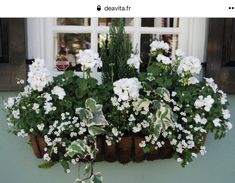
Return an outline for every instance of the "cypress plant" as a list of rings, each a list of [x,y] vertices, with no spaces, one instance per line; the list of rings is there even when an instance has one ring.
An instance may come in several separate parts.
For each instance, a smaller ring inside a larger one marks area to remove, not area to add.
[[[114,19],[116,18],[112,19],[112,23],[109,32],[109,37],[107,34],[104,46],[101,49],[101,58],[103,62],[102,73],[102,79],[103,83],[113,82],[122,78],[135,76],[136,74],[137,73],[133,72],[133,69],[128,66],[127,61],[131,54],[132,50],[131,42],[130,41],[127,36],[125,32],[124,25],[124,21],[121,17],[121,19]]]

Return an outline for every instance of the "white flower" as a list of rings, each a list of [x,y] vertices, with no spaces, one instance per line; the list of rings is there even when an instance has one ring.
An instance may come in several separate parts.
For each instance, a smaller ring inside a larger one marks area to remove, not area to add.
[[[177,49],[175,53],[176,55],[177,56],[183,58],[184,54],[184,53],[181,49]]]
[[[139,96],[139,89],[143,88],[142,87],[141,84],[138,80],[137,78],[124,78],[114,82],[113,84],[114,88],[113,87],[114,92],[118,97],[118,101],[136,100]]]
[[[19,119],[20,117],[20,112],[18,108],[17,110],[13,110],[12,113],[12,114],[15,119]]]
[[[142,62],[139,55],[131,54],[131,57],[127,60],[127,64],[131,67],[133,67],[138,70],[140,66],[140,62],[141,64]]]
[[[15,98],[13,97],[9,97],[7,101],[7,102],[4,103],[5,107],[9,109],[12,108],[15,103]]]
[[[176,96],[177,94],[174,90],[171,94],[172,97]]]
[[[206,147],[205,146],[201,146],[200,149],[201,156],[202,155],[204,155],[207,151],[206,152]]]
[[[188,80],[188,84],[195,84],[199,83],[199,81],[196,77],[192,76],[194,77],[190,77]]]
[[[194,106],[197,108],[202,108],[200,107],[204,106],[204,101],[203,96],[199,96],[197,100],[195,101]]]
[[[54,108],[52,103],[50,102],[46,102],[43,107],[44,107],[45,113],[46,114],[47,114],[52,111],[55,111],[56,108]]]
[[[195,101],[194,105],[196,108],[200,108],[204,106],[204,110],[208,112],[209,112],[214,102],[214,100],[211,96],[211,95],[206,96],[208,97],[203,98],[203,96],[199,96],[197,100]]]
[[[168,65],[172,63],[172,62],[169,57],[167,57],[161,54],[159,54],[156,59],[158,61],[163,63],[164,64]]]
[[[231,130],[233,126],[232,123],[228,122],[225,123],[229,131],[230,130]]]
[[[144,147],[146,146],[146,142],[145,141],[141,141],[141,143],[139,143],[139,147],[143,148]]]
[[[51,159],[49,155],[50,154],[45,153],[43,156],[43,159],[46,161],[50,161]]]
[[[182,162],[184,160],[181,158],[177,158],[177,162]]]
[[[36,111],[38,108],[39,110],[39,104],[35,103],[34,102],[32,109]]]
[[[60,100],[61,100],[65,97],[66,93],[65,93],[64,89],[58,86],[55,86],[51,92],[52,94],[57,95]]]
[[[141,128],[141,124],[137,124],[137,126],[133,127],[132,130],[135,134],[136,133],[140,131],[141,131],[142,127]]]
[[[39,131],[43,131],[43,130],[45,126],[42,122],[41,124],[38,124],[37,127]]]
[[[21,129],[17,134],[18,137],[23,137],[23,138],[28,136],[28,135],[25,131],[24,129]]]
[[[222,94],[221,95],[221,104],[223,104],[224,105],[227,101],[227,96],[222,90],[218,90],[218,93]]]
[[[149,121],[148,123],[145,119],[141,124],[143,127],[144,128],[150,127],[149,126]]]
[[[223,118],[225,119],[229,119],[231,115],[230,116],[230,112],[227,108],[226,110],[222,109]]]
[[[45,86],[50,82],[53,81],[53,78],[50,73],[48,69],[45,67],[44,60],[43,60],[36,58],[32,65],[30,65],[29,70],[28,76],[28,80],[27,80],[30,86],[33,90],[42,91]]]
[[[128,119],[128,121],[131,121],[129,122],[134,121],[136,120],[133,114],[132,113]]]
[[[176,145],[177,144],[177,140],[176,139],[172,139],[170,142],[171,145]]]
[[[214,78],[205,78],[206,81],[208,86],[210,86],[213,90],[215,94],[218,88],[217,83],[216,85],[213,79]]]
[[[196,114],[194,118],[194,121],[198,124],[199,123],[205,125],[207,123],[207,119],[205,118],[200,118],[202,117],[198,114]]]
[[[190,56],[188,57],[186,57],[182,59],[177,69],[177,73],[180,74],[182,74],[184,72],[189,72],[193,75],[201,73],[200,72],[202,67],[201,65],[201,61],[197,58]]]
[[[117,137],[119,133],[118,132],[117,128],[115,127],[111,129],[113,130],[112,131],[113,135]]]
[[[163,41],[156,41],[158,40],[154,41],[150,44],[151,50],[151,51],[164,50],[166,52],[168,52],[169,48],[169,45]]]
[[[213,120],[213,123],[215,127],[220,127],[221,126],[220,121],[220,120],[221,119],[217,118]]]
[[[102,67],[102,62],[100,58],[99,57],[98,53],[96,53],[92,50],[91,49],[88,49],[84,50],[80,50],[78,54],[76,55],[77,59],[77,63],[82,65],[82,70],[85,71],[88,69],[92,70],[93,69],[99,67],[99,68]]]

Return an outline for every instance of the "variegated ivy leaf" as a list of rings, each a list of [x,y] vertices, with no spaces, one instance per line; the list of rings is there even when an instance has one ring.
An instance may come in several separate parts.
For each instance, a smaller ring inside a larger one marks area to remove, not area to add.
[[[108,125],[108,124],[107,120],[106,120],[104,115],[102,111],[102,105],[97,105],[96,112],[93,113],[93,118],[88,120],[87,122],[87,126],[89,127],[94,126],[104,126]]]
[[[89,131],[90,135],[95,136],[103,134],[106,132],[104,129],[96,126],[91,126],[88,128],[88,133]]]
[[[151,101],[147,99],[138,99],[135,103],[134,101],[134,106],[136,111],[141,111],[142,109],[146,109],[147,110],[148,109],[150,104],[151,104]]]
[[[93,175],[92,176],[90,180],[90,183],[103,183],[103,178],[100,172],[98,172]]]
[[[165,101],[170,102],[170,94],[168,90],[166,88],[162,87],[158,87],[156,90],[156,94],[157,94],[165,100]]]
[[[94,113],[95,111],[96,113],[97,108],[97,104],[95,100],[92,98],[88,98],[85,102],[85,107]]]
[[[93,117],[93,113],[90,111],[84,108],[77,108],[76,111],[76,115],[77,113],[82,121],[86,121],[92,119]]]
[[[86,151],[86,146],[87,146],[85,141],[80,139],[76,139],[78,140],[72,142],[70,146],[68,148],[67,154],[71,157],[72,157],[77,154],[84,155],[85,155]]]

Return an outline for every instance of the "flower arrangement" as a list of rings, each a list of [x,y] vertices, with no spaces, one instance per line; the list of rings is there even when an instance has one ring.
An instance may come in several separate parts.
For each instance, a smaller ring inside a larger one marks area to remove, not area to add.
[[[150,58],[146,72],[139,73],[139,68],[141,61],[138,55],[131,54],[126,61],[127,66],[134,70],[139,74],[135,77],[127,77],[119,78],[107,77],[104,84],[98,85],[96,79],[92,78],[92,70],[97,67],[101,67],[102,63],[99,55],[91,50],[80,51],[77,57],[77,62],[82,65],[82,70],[88,76],[81,78],[69,70],[53,78],[45,66],[43,60],[38,59],[31,65],[28,75],[28,85],[15,97],[11,97],[4,103],[7,113],[8,124],[12,132],[19,136],[24,137],[28,136],[32,137],[39,136],[45,142],[41,150],[45,163],[41,164],[40,168],[48,168],[58,162],[62,165],[66,173],[70,172],[70,164],[86,163],[85,170],[85,177],[76,179],[77,183],[91,182],[98,183],[103,182],[102,174],[93,172],[93,165],[98,153],[103,152],[102,147],[110,148],[118,144],[121,152],[130,155],[123,163],[128,162],[131,158],[130,150],[122,149],[121,144],[125,143],[122,139],[129,138],[128,143],[132,143],[131,137],[135,136],[135,151],[143,151],[146,155],[157,152],[166,146],[172,147],[169,157],[173,156],[183,167],[196,158],[199,152],[202,156],[207,152],[204,143],[206,134],[210,132],[214,133],[216,139],[223,138],[233,125],[229,122],[230,116],[226,94],[217,87],[212,78],[198,79],[201,71],[201,61],[194,57],[185,57],[181,50],[177,50],[175,55],[169,56],[169,45],[162,41],[153,41],[150,46]],[[99,146],[97,140],[101,135],[104,139],[104,146]],[[114,69],[110,67],[109,73],[113,76]]]

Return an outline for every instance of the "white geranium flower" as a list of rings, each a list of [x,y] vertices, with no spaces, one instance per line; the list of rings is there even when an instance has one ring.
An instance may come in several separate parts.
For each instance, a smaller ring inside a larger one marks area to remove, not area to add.
[[[102,62],[100,58],[99,57],[98,53],[96,53],[92,50],[91,49],[87,49],[85,50],[80,50],[78,54],[76,55],[77,59],[77,63],[82,65],[82,70],[85,71],[89,69],[91,70],[98,67],[98,68],[102,67]]]
[[[177,49],[175,53],[176,55],[177,56],[183,58],[184,54],[184,53],[181,49]]]
[[[215,94],[218,88],[217,83],[216,85],[213,79],[214,78],[205,78],[206,81],[208,86],[210,86],[213,90]]]
[[[168,65],[172,63],[172,62],[169,57],[167,57],[161,54],[159,54],[156,59],[158,61],[163,63],[164,64]]]
[[[223,118],[225,119],[229,119],[231,115],[230,116],[230,112],[227,108],[226,110],[222,109]]]
[[[190,72],[192,75],[199,74],[201,70],[202,66],[201,67],[201,62],[198,58],[190,56],[188,57],[186,57],[182,59],[178,67],[177,72],[178,74],[182,74],[184,72]]]
[[[213,123],[215,127],[220,127],[221,126],[220,121],[220,120],[221,119],[217,118],[213,120]]]
[[[56,109],[56,108],[52,106],[54,105],[50,102],[46,102],[43,107],[44,107],[45,113],[46,114],[47,114],[52,111],[55,111]]]
[[[143,88],[142,87],[141,84],[138,80],[137,78],[124,78],[114,82],[113,84],[114,88],[113,87],[114,92],[118,97],[118,101],[122,101],[135,100],[139,97],[139,89]]]
[[[194,121],[198,124],[199,123],[205,125],[207,123],[207,119],[205,118],[200,118],[202,117],[198,114],[196,114],[194,118]]]
[[[150,44],[151,49],[149,50],[151,51],[164,50],[166,52],[168,52],[169,48],[169,46],[166,42],[162,41],[158,41],[156,40],[154,41]]]
[[[66,93],[65,93],[64,89],[58,86],[55,86],[51,92],[52,94],[57,95],[60,100],[61,100],[65,97]]]
[[[141,131],[142,127],[141,128],[141,124],[137,124],[137,126],[133,127],[132,130],[135,134],[136,133],[140,131]]]
[[[203,96],[199,96],[197,100],[195,101],[194,106],[197,108],[202,108],[200,107],[204,106],[204,100]]]
[[[131,54],[131,57],[127,60],[127,64],[131,67],[133,67],[138,70],[140,66],[140,62],[141,64],[142,62],[139,55]]]
[[[27,80],[30,86],[33,90],[42,91],[43,89],[48,83],[53,81],[53,78],[48,69],[45,67],[44,60],[43,60],[36,58],[32,65],[30,65],[29,70],[28,76],[28,80]]]
[[[214,104],[214,100],[209,94],[208,96],[204,98],[204,107],[205,105],[204,110],[208,112],[209,112],[211,107],[212,107],[213,102]]]

